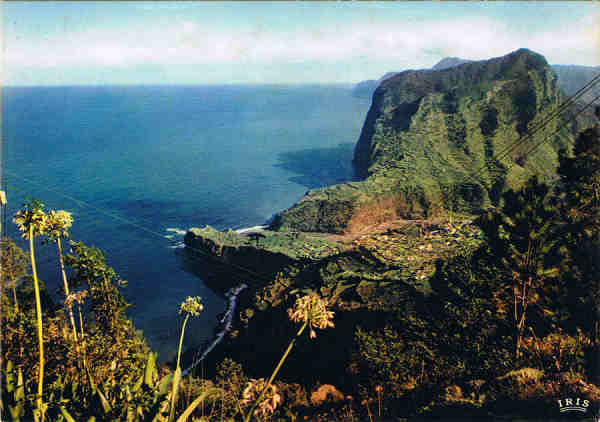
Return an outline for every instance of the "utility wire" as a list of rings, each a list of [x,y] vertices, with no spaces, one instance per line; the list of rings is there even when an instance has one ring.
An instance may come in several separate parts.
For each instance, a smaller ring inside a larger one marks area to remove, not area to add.
[[[520,137],[493,158],[499,161],[504,158],[509,154],[517,147],[533,137],[537,132],[544,128],[568,108],[574,104],[583,95],[593,88],[595,84],[600,81],[600,73],[581,88],[571,97],[560,105],[557,110],[544,118],[540,122],[536,122],[534,128],[527,134]],[[5,174],[61,196],[73,202],[81,208],[90,208],[110,218],[114,219],[165,240],[164,234],[159,233],[134,221],[125,218],[94,205],[90,203],[65,194],[51,187],[36,182],[27,178],[17,175],[11,171],[5,170]],[[271,281],[269,279],[249,269],[233,263],[227,263],[213,255],[209,254],[202,250],[185,245],[188,249],[206,257],[213,261],[238,270],[249,275],[257,280],[264,281]],[[478,183],[476,176],[488,167],[485,165],[471,173],[466,174],[459,174],[459,177],[469,178]],[[586,106],[576,113],[575,117],[580,114],[591,105],[591,103]],[[528,155],[536,149],[540,144],[538,144],[525,155]],[[558,132],[562,127],[555,131],[552,135]],[[6,185],[6,181],[4,177],[3,183]],[[593,103],[598,97],[591,102]],[[461,184],[460,180],[457,184]]]
[[[541,119],[539,122],[534,122],[535,126],[529,130],[527,134],[521,136],[515,141],[496,154],[493,158],[500,161],[499,157],[504,158],[517,147],[533,137],[536,133],[545,128],[548,124],[554,120],[566,110],[578,102],[578,100],[589,91],[600,81],[600,74],[599,74],[588,82],[573,95],[557,107],[557,109]],[[480,173],[487,168],[487,165],[483,165],[468,176],[477,182],[476,177]],[[580,113],[575,114],[579,115]]]
[[[518,147],[534,137],[536,133],[548,126],[551,122],[557,118],[565,111],[572,106],[576,104],[579,98],[595,87],[600,80],[600,74],[598,74],[564,102],[548,115],[536,122],[534,127],[530,129],[528,133],[519,137],[518,139],[510,144],[494,156],[486,160],[486,163],[474,171],[469,173],[459,173],[458,176],[464,180],[459,181],[454,185],[463,185],[472,191],[473,187],[470,185],[465,185],[466,179],[470,179],[477,184],[481,183],[477,178],[480,173],[488,168],[488,163],[497,160],[499,163]],[[599,97],[597,97],[576,113],[573,117],[576,117],[591,105]],[[448,165],[452,165],[441,155],[438,157]],[[564,124],[560,129],[555,131],[552,135],[557,133],[566,126]],[[529,152],[523,155],[524,157],[538,148],[536,147]],[[507,170],[515,164],[511,164],[505,169]],[[450,187],[446,187],[448,190]]]
[[[539,142],[538,143],[533,145],[528,151],[523,154],[528,155],[532,153],[538,148],[552,137],[566,126],[567,125],[563,125],[551,134],[544,138]],[[593,105],[593,103],[600,99],[600,95],[598,95],[591,101],[587,104],[580,110],[576,113],[574,117],[576,117],[587,109]]]
[[[81,208],[90,208],[108,217],[119,221],[123,223],[139,229],[145,232],[165,240],[165,236],[136,222],[107,211],[86,201],[80,200],[65,194],[53,188],[36,182],[27,178],[19,176],[10,171],[4,170],[10,176],[35,186],[43,190],[49,191],[73,202]],[[186,248],[192,251],[203,255],[211,260],[229,267],[232,267],[245,273],[256,281],[270,281],[265,277],[249,269],[233,263],[227,263],[217,257],[210,254],[202,250],[192,247],[186,245]],[[199,258],[194,258],[199,261]]]
[[[598,75],[577,91],[577,93],[564,102],[554,111],[540,121],[536,122],[534,127],[527,134],[520,137],[517,140],[506,147],[493,158],[499,161],[509,155],[514,149],[533,137],[538,132],[547,126],[568,108],[575,104],[578,99],[594,87],[600,80],[600,75]],[[35,186],[44,190],[52,192],[75,203],[78,207],[92,209],[108,217],[119,221],[130,226],[135,227],[142,231],[161,238],[165,239],[164,234],[159,233],[134,221],[115,214],[86,201],[80,200],[61,192],[56,189],[36,182],[27,178],[18,175],[5,169],[4,172],[10,176]],[[186,245],[186,248],[228,268],[234,268],[248,275],[248,281],[264,281],[268,282],[272,280],[245,267],[232,263],[227,263],[215,256],[200,249],[194,248]],[[565,125],[563,125],[541,141],[533,145],[524,155],[529,155],[550,138],[563,129]],[[476,176],[488,167],[485,165],[470,174],[459,174],[459,177],[470,178],[478,183]],[[585,106],[575,114],[575,117],[582,113],[594,103],[600,96],[598,96],[591,102]],[[8,185],[4,176],[2,183],[6,189]],[[200,258],[190,255],[185,258],[191,258],[200,261]],[[10,187],[19,190],[15,185]],[[6,212],[4,218],[6,221]],[[239,280],[238,276],[234,278]],[[508,168],[512,168],[511,164]]]

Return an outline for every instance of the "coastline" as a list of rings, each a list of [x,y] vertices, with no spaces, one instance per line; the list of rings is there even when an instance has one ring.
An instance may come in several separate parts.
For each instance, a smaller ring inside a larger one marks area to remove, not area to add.
[[[249,234],[253,233],[262,232],[266,230],[270,226],[267,224],[262,224],[264,225],[260,225],[249,227],[243,228],[235,230],[234,231],[239,234]]]
[[[225,294],[229,299],[227,309],[224,316],[220,319],[219,324],[222,324],[222,329],[215,337],[202,353],[199,358],[194,360],[186,369],[182,371],[182,376],[184,377],[188,375],[200,362],[204,360],[209,353],[221,342],[225,334],[231,330],[235,308],[237,303],[237,298],[241,291],[249,287],[244,283],[230,290]],[[198,347],[198,352],[201,350]]]

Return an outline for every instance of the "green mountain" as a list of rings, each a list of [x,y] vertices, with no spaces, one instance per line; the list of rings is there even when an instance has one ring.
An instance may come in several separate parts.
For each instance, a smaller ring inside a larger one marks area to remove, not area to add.
[[[469,63],[472,62],[471,60],[463,59],[456,57],[445,57],[432,67],[432,70],[442,70],[458,66],[465,63]]]
[[[525,49],[521,49],[505,56],[482,61],[471,62],[437,71],[423,70],[401,72],[382,82],[376,91],[355,150],[354,161],[357,173],[365,180],[309,191],[297,204],[277,215],[272,224],[271,229],[325,232],[342,232],[356,211],[379,200],[393,198],[397,214],[408,216],[430,216],[448,209],[471,213],[496,203],[503,189],[519,186],[534,173],[547,181],[555,176],[558,150],[571,145],[577,132],[593,122],[592,111],[574,119],[575,106],[557,118],[548,118],[567,98],[559,88],[558,78],[543,56]]]
[[[568,96],[572,96],[587,83],[600,74],[600,66],[596,67],[573,65],[556,65],[550,65],[559,78],[559,86]],[[377,80],[368,80],[362,81],[356,84],[353,90],[353,95],[357,97],[371,99],[376,89],[382,81],[391,77],[400,72],[388,72],[384,76]],[[473,61],[456,57],[445,57],[433,66],[430,70],[443,70]],[[600,94],[600,87],[596,87],[581,97],[581,101],[588,103]]]
[[[361,98],[366,98],[371,99],[373,94],[378,86],[385,80],[401,72],[388,72],[377,80],[371,79],[359,82],[354,87],[352,93],[353,96]],[[430,69],[435,70],[441,70],[457,66],[461,64],[471,62],[471,60],[463,59],[456,57],[446,57],[441,60]]]

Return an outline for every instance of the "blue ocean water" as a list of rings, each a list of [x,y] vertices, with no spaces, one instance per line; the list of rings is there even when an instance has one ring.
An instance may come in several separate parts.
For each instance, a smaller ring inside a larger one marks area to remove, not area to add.
[[[353,177],[351,162],[352,152],[369,106],[369,101],[353,97],[349,86],[113,86],[109,87],[9,87],[2,90],[3,175],[7,184],[9,225],[6,232],[13,238],[20,237],[10,219],[27,197],[39,198],[50,209],[63,209],[73,212],[75,220],[71,233],[73,239],[98,247],[106,253],[107,261],[128,284],[123,293],[132,305],[128,313],[163,360],[173,357],[179,331],[178,304],[187,296],[201,295],[205,305],[203,315],[186,330],[186,347],[199,345],[212,337],[218,314],[224,311],[226,305],[223,297],[207,288],[199,278],[185,271],[174,247],[181,242],[185,229],[208,224],[220,229],[261,225],[275,213],[294,204],[308,189],[346,181]],[[58,267],[54,245],[38,245],[37,252],[42,278],[53,292],[58,289]]]

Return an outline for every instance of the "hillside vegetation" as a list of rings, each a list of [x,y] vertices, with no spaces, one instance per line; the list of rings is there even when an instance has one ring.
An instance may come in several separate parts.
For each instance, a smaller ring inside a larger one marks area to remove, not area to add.
[[[339,252],[317,260],[285,266],[273,280],[248,291],[240,299],[239,326],[219,348],[216,356],[231,356],[253,374],[265,372],[294,329],[284,315],[298,293],[312,291],[325,298],[335,312],[335,329],[326,331],[313,341],[300,341],[281,372],[282,379],[308,386],[331,384],[360,401],[357,411],[367,417],[369,412],[398,417],[425,416],[468,418],[522,417],[557,418],[556,397],[571,396],[594,400],[600,399],[600,373],[596,357],[600,342],[598,328],[600,284],[597,278],[598,261],[592,251],[599,251],[600,243],[596,222],[599,212],[597,181],[600,176],[600,126],[583,132],[577,137],[573,157],[565,150],[559,152],[558,184],[555,190],[533,176],[518,189],[509,189],[501,195],[499,206],[476,217],[458,214],[434,219],[377,221],[363,230],[331,237],[345,245]],[[327,412],[340,412],[351,403],[347,400],[329,402]],[[309,411],[298,404],[297,412]]]
[[[358,173],[364,181],[310,191],[292,207],[277,215],[271,227],[277,230],[291,230],[342,232],[357,207],[386,196],[401,197],[406,217],[430,217],[448,210],[474,213],[497,203],[503,190],[520,187],[533,174],[547,181],[555,179],[559,148],[570,148],[577,132],[591,123],[591,113],[574,119],[575,108],[555,119],[541,125],[567,98],[559,88],[556,75],[541,55],[522,49],[505,56],[484,61],[472,62],[438,71],[426,70],[401,72],[382,82],[376,91],[355,150],[354,161]],[[521,138],[526,138],[515,147],[510,147]],[[527,136],[533,130],[535,135]]]

